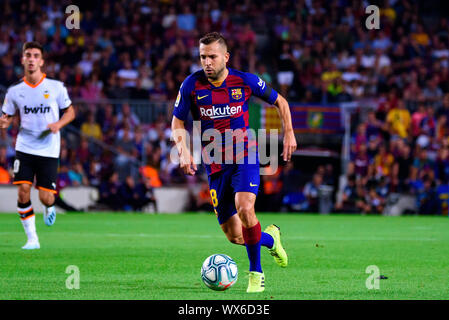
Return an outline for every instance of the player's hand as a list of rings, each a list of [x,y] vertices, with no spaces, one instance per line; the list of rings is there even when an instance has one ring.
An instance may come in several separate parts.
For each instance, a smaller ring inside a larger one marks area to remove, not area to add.
[[[10,123],[9,122],[8,116],[5,114],[3,114],[0,118],[0,129],[6,129],[8,128]]]
[[[297,144],[295,136],[293,130],[291,130],[284,133],[283,146],[283,151],[281,155],[282,156],[284,161],[290,161],[293,153],[297,148]]]
[[[51,123],[47,125],[47,127],[51,132],[55,134],[56,133],[60,130],[60,128],[59,124],[55,122],[56,123]]]
[[[180,156],[179,154],[180,160],[180,168],[183,170],[184,174],[192,175],[193,176],[197,170],[197,167],[195,163],[194,162],[193,158],[189,152],[181,152]]]

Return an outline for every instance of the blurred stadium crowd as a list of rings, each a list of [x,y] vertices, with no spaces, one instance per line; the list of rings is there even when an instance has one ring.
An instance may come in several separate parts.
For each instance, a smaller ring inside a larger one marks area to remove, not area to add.
[[[3,1],[0,5],[0,88],[2,92],[23,75],[20,62],[22,43],[31,40],[41,41],[46,51],[46,75],[65,82],[72,100],[84,102],[76,104],[78,118],[72,125],[82,133],[81,137],[68,133],[63,137],[58,187],[90,185],[100,189],[100,201],[114,208],[138,210],[152,199],[151,189],[183,182],[202,185],[198,194],[192,194],[192,209],[210,209],[210,200],[201,174],[193,178],[185,177],[169,159],[171,106],[181,83],[186,76],[200,68],[198,58],[198,38],[210,31],[219,31],[227,38],[231,57],[229,67],[256,73],[291,101],[324,104],[372,99],[377,104],[368,112],[358,111],[352,119],[351,161],[348,165],[343,195],[335,198],[334,211],[381,213],[390,193],[410,193],[415,195],[418,212],[448,214],[449,174],[449,23],[447,11],[423,10],[423,2],[407,0],[380,1],[380,30],[365,29],[365,1],[307,1],[269,0],[261,2],[245,0],[173,1],[95,1],[88,7],[81,7],[80,29],[67,29],[65,25],[67,1]],[[318,167],[310,182],[299,184],[300,169],[288,164],[271,176],[263,176],[261,210],[317,211],[319,186],[323,184],[337,186],[331,165]],[[0,132],[0,183],[10,182],[15,140],[18,130],[17,120],[7,131]],[[143,122],[128,103],[98,103],[107,99],[135,99],[166,103],[167,109],[150,123]]]

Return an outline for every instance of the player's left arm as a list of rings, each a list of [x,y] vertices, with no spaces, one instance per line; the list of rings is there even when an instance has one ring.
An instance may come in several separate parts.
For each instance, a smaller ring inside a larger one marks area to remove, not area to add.
[[[64,109],[63,110],[63,114],[61,118],[56,122],[48,124],[47,128],[53,133],[56,133],[62,128],[68,124],[75,119],[75,112],[74,108],[71,104],[68,108]]]
[[[53,123],[48,124],[47,128],[53,133],[56,133],[62,128],[75,119],[75,111],[71,101],[69,97],[67,89],[64,84],[60,81],[59,93],[56,99],[58,105],[63,114],[59,120]]]
[[[290,110],[287,100],[265,83],[265,81],[259,77],[251,73],[245,73],[244,75],[245,81],[250,87],[253,94],[270,104],[273,104],[278,107],[283,126],[284,135],[283,142],[283,152],[282,154],[284,161],[291,161],[291,156],[297,147],[296,139],[294,134]]]
[[[287,100],[279,94],[276,100],[274,103],[278,108],[280,116],[283,126],[284,135],[283,140],[283,151],[281,155],[284,161],[290,161],[293,153],[297,148],[297,144],[292,124],[291,114],[289,105]]]

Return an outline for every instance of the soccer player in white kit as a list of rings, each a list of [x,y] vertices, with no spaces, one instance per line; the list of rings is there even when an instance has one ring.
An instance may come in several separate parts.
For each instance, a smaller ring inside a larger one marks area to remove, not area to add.
[[[0,119],[0,129],[8,128],[17,112],[20,116],[20,129],[16,142],[16,155],[13,167],[14,177],[14,184],[18,186],[18,210],[28,241],[21,249],[39,249],[40,245],[36,231],[34,210],[30,198],[30,193],[35,177],[40,200],[44,206],[44,221],[47,226],[52,226],[56,218],[56,212],[54,207],[56,190],[56,182],[60,151],[60,129],[72,121],[75,117],[75,112],[68,94],[67,90],[62,82],[47,78],[41,69],[44,63],[42,46],[37,42],[26,42],[23,47],[22,62],[25,76],[17,83],[8,88],[2,109],[2,115]],[[60,109],[63,113],[60,118]]]

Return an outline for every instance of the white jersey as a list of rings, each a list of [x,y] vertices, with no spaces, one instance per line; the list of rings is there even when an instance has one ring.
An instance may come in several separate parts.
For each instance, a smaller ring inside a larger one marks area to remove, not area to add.
[[[72,104],[66,88],[61,81],[48,79],[44,73],[42,79],[35,85],[28,83],[24,78],[18,83],[9,87],[3,105],[2,112],[12,116],[19,110],[21,120],[19,132],[16,143],[16,151],[46,157],[59,158],[60,152],[60,133],[53,134],[47,127],[50,123],[58,122],[59,118],[59,110],[68,108]]]

